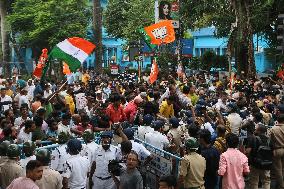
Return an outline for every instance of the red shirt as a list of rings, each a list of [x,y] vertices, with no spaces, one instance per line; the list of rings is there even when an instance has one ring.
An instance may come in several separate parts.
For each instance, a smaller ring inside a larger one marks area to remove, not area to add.
[[[91,124],[88,124],[87,127],[83,127],[81,123],[78,125],[77,124],[76,130],[83,132],[88,129],[89,129],[93,131],[93,128]]]
[[[138,106],[133,102],[135,101],[132,101],[128,103],[124,110],[124,112],[128,121],[131,123],[133,123],[135,118],[135,114],[136,116]]]
[[[111,122],[114,123],[126,121],[124,120],[126,119],[125,116],[122,105],[119,106],[118,109],[115,109],[113,105],[114,104],[111,104],[107,107],[106,112],[106,113],[109,117]]]

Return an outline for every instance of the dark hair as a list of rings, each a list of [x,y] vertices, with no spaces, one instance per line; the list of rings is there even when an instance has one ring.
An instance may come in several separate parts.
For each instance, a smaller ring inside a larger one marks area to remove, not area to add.
[[[42,163],[40,161],[36,160],[31,160],[27,163],[26,168],[26,172],[31,171],[32,171],[37,168],[42,166]]]
[[[132,150],[128,153],[127,157],[127,159],[129,155],[132,154],[136,156],[138,161],[139,161],[139,155],[137,154],[138,153],[133,150]]]
[[[188,94],[190,91],[190,87],[186,86],[183,87],[183,92],[184,94]]]
[[[192,125],[188,127],[188,133],[191,137],[198,138],[197,135],[198,137],[198,133],[200,129],[201,128],[195,125]]]
[[[32,126],[35,122],[32,120],[26,120],[24,124],[26,130],[27,129],[28,129],[32,127]]]
[[[239,143],[239,139],[238,136],[232,133],[229,133],[228,135],[227,133],[226,140],[228,148],[237,148]]]
[[[211,135],[210,131],[206,129],[202,129],[201,131],[200,129],[199,136],[202,140],[203,139],[206,144],[210,144],[211,140]]]
[[[28,104],[24,103],[26,104],[22,104],[20,108],[20,111],[23,111],[23,109],[27,109],[28,111]]]
[[[278,115],[277,116],[277,120],[279,123],[283,123],[284,121],[284,114],[280,114]]]
[[[169,2],[165,1],[161,1],[159,7],[159,19],[167,19],[171,20],[173,18],[170,17],[171,5]],[[168,15],[164,15],[163,10],[163,9],[165,5],[168,5],[169,13]]]
[[[111,103],[112,101],[113,103],[121,100],[121,96],[117,93],[115,93],[110,97],[112,97],[111,99]]]
[[[39,117],[40,116],[36,116],[33,118],[34,124],[35,122],[36,127],[41,127],[43,123],[43,118]]]
[[[258,112],[253,115],[257,123],[258,122],[262,122],[263,120],[263,115],[259,112]]]
[[[13,111],[10,109],[8,109],[4,111],[4,116],[7,117],[10,111]]]
[[[268,131],[267,130],[266,126],[262,124],[258,124],[257,130],[261,133],[259,134],[264,134]]]
[[[121,144],[121,151],[126,154],[129,154],[130,153],[132,149],[132,145],[131,141],[127,140],[129,141],[123,141]]]
[[[168,176],[161,176],[159,182],[165,182],[166,183],[168,187],[176,187],[177,185],[177,180],[175,176],[171,175],[166,175]]]
[[[218,125],[216,130],[218,130],[218,133],[221,134],[225,134],[226,132],[226,127],[223,125]]]
[[[10,136],[12,133],[12,128],[9,126],[5,126],[2,132],[4,133],[2,134],[6,137]]]
[[[72,117],[68,114],[63,114],[62,116],[62,120],[70,120],[71,118]]]
[[[174,102],[175,101],[175,97],[173,96],[169,96],[168,99],[169,101]]]

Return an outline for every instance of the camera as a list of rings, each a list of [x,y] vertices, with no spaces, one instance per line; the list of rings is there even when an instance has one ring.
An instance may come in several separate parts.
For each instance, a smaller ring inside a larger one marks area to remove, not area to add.
[[[110,162],[109,160],[108,168],[108,172],[111,173],[116,176],[120,176],[122,171],[122,166],[118,163],[121,163],[117,160],[111,160]]]

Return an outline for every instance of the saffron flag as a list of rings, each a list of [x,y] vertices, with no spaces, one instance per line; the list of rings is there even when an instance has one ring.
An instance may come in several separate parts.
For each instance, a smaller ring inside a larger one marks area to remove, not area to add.
[[[72,74],[71,73],[71,72],[67,63],[63,62],[63,74],[68,75]]]
[[[150,37],[146,32],[144,28],[139,29],[139,32],[141,36],[144,40],[145,42],[151,50],[155,49],[157,46],[158,45],[152,44],[151,43],[151,38]]]
[[[52,50],[50,54],[51,57],[56,58],[57,58],[64,61],[68,64],[69,68],[72,72],[75,72],[93,51],[94,50],[96,46],[90,42],[81,38],[77,37],[72,37],[74,38],[69,38],[57,44]]]
[[[152,64],[150,76],[150,80],[149,78],[151,84],[152,84],[156,81],[158,77],[158,73],[159,71],[158,66],[156,62],[156,58],[154,58],[154,60]]]
[[[151,39],[151,43],[154,44],[158,45],[170,43],[174,41],[175,41],[175,33],[173,25],[171,20],[165,20],[160,22],[144,28],[146,32]]]
[[[38,78],[41,78],[44,66],[45,66],[45,63],[48,58],[48,51],[46,48],[42,50],[42,53],[39,59],[38,64],[37,64],[35,69],[34,70],[33,75]]]

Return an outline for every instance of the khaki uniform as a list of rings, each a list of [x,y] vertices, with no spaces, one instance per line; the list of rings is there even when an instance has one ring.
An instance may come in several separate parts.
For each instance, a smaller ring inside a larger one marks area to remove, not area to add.
[[[204,189],[204,175],[206,167],[206,162],[205,158],[195,152],[191,152],[185,156],[184,157],[181,161],[180,171],[179,175],[184,177],[184,188],[187,189]]]
[[[0,156],[0,164],[1,164],[7,161],[8,159],[8,157],[6,156]]]
[[[284,189],[283,175],[284,167],[284,124],[280,124],[273,127],[272,127],[270,135],[271,139],[271,144],[273,144],[274,150],[274,155],[273,159],[272,170],[274,171],[275,175],[277,188],[282,189]]]
[[[41,179],[36,181],[35,183],[37,184],[40,189],[61,189],[63,187],[62,182],[62,177],[59,172],[51,169],[47,166],[44,166],[43,170],[43,174]]]
[[[23,173],[23,168],[20,166],[16,160],[8,159],[7,161],[1,164],[0,165],[0,187],[5,188],[10,185],[11,182],[15,179],[21,176],[23,176],[24,172]]]

